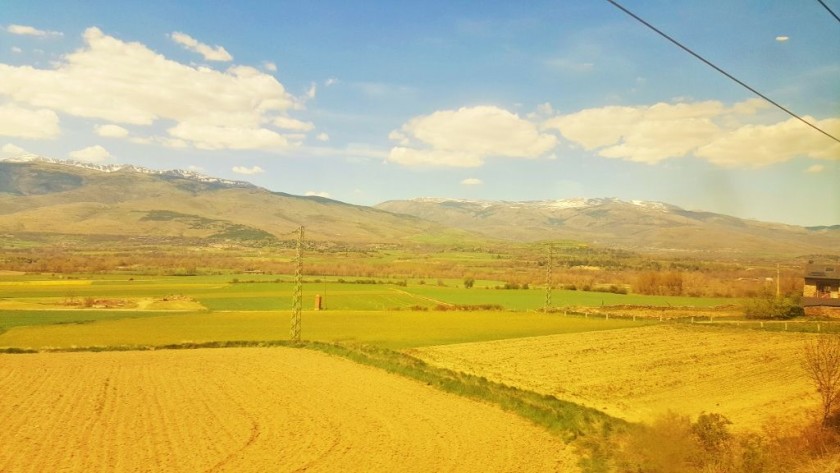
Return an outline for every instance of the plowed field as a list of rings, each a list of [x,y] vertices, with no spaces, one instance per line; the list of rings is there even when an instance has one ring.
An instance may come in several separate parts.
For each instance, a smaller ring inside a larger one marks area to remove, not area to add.
[[[411,353],[434,365],[481,376],[499,382],[577,402],[632,421],[648,421],[668,410],[694,416],[704,411],[721,413],[732,420],[735,428],[758,428],[769,418],[801,415],[819,406],[814,389],[800,365],[802,347],[806,334],[776,333],[742,330],[720,330],[681,326],[658,325],[640,328],[535,337],[414,349]]]
[[[277,348],[235,348],[144,352],[58,353],[0,356],[0,472],[88,471],[258,472],[277,471],[575,471],[575,457],[560,440],[516,416],[493,407],[447,394],[422,384],[335,357],[303,349]]]

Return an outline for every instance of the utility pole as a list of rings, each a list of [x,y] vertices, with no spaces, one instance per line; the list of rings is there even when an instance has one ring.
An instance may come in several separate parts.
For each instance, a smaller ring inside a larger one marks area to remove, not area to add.
[[[293,299],[290,335],[291,341],[300,341],[301,333],[302,291],[302,262],[303,252],[304,226],[298,228],[298,237],[297,242],[295,278],[295,287],[293,295]]]
[[[777,268],[776,289],[776,294],[777,300],[780,296],[780,265],[781,264],[777,263]]]
[[[553,264],[553,247],[550,243],[548,246],[548,258],[546,272],[546,288],[544,310],[545,313],[548,313],[551,307],[552,276]]]

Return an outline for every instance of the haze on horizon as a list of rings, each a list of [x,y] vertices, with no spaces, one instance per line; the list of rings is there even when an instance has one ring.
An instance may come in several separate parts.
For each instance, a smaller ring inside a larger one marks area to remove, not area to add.
[[[98,163],[128,163],[156,169],[184,168],[223,178],[245,180],[274,191],[324,196],[361,205],[426,196],[515,201],[605,197],[663,202],[747,218],[803,225],[840,225],[840,145],[776,109],[631,19],[607,2],[532,2],[528,4],[427,2],[415,5],[380,1],[354,5],[337,2],[251,2],[247,6],[181,2],[85,2],[57,15],[49,2],[11,0],[0,13],[0,159],[26,153]],[[690,3],[626,0],[624,5],[743,81],[835,136],[840,136],[840,26],[818,2],[759,1]],[[825,2],[837,12],[840,2]]]

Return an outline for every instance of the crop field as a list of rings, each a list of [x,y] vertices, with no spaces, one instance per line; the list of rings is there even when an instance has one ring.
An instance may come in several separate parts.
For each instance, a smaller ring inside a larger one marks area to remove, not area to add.
[[[452,471],[575,471],[575,457],[559,439],[516,415],[371,368],[311,350],[279,348],[266,348],[90,353],[47,353],[28,355],[0,355],[0,446],[0,472],[75,471]]]
[[[0,276],[0,310],[15,308],[9,304],[30,304],[17,309],[37,309],[39,305],[53,306],[92,297],[97,299],[118,298],[128,299],[161,298],[172,296],[188,297],[198,304],[192,309],[227,310],[283,310],[291,308],[291,300],[294,287],[289,276],[257,275],[229,275],[178,277],[170,276],[149,277],[117,275],[81,276],[76,279],[57,279],[46,276]],[[441,282],[447,286],[439,286],[420,280],[380,280],[348,278],[347,282],[334,279],[309,281],[304,284],[304,301],[307,306],[313,304],[316,295],[322,295],[326,308],[340,310],[385,310],[404,309],[415,306],[431,308],[439,304],[464,305],[493,304],[511,310],[534,310],[542,308],[545,300],[545,289],[512,290],[498,289],[499,281],[478,281],[475,288],[467,289],[458,286],[459,281],[447,280]],[[734,299],[693,297],[654,296],[561,290],[555,289],[551,300],[555,307],[622,305],[707,307],[732,304]]]
[[[489,312],[339,311],[307,311],[302,314],[302,334],[304,339],[329,342],[348,342],[374,344],[392,349],[563,333],[574,333],[639,326],[646,322],[627,320],[583,319],[549,314],[496,311]],[[63,348],[92,346],[157,345],[187,342],[201,342],[243,340],[283,340],[288,338],[290,315],[288,311],[240,311],[242,312],[183,313],[103,320],[92,323],[69,323],[14,327],[0,334],[0,347],[35,348]]]
[[[735,299],[652,296],[555,290],[551,299],[556,312],[543,313],[543,289],[500,289],[496,281],[481,280],[471,289],[458,286],[462,281],[344,279],[310,280],[304,284],[303,339],[383,351],[433,369],[453,370],[444,382],[464,382],[465,389],[442,392],[443,386],[373,363],[376,368],[306,349],[282,347],[133,351],[107,351],[159,346],[288,340],[293,286],[289,277],[262,274],[190,276],[64,276],[5,274],[0,275],[0,347],[7,351],[40,350],[35,354],[0,354],[0,424],[0,471],[88,470],[227,471],[305,470],[310,471],[442,471],[577,471],[580,452],[557,436],[561,409],[553,404],[533,416],[504,399],[468,394],[490,382],[502,383],[492,394],[580,404],[571,411],[591,408],[612,422],[649,422],[669,410],[695,418],[702,412],[721,413],[733,421],[733,430],[758,431],[772,418],[800,420],[818,406],[818,399],[799,362],[809,323],[767,324],[731,319]],[[714,313],[716,323],[660,323],[658,315],[667,311],[673,318]],[[315,295],[322,296],[324,310],[313,310]],[[829,332],[828,321],[813,327]],[[95,352],[49,353],[81,349]]]
[[[817,408],[819,399],[799,363],[804,340],[811,335],[799,333],[769,333],[754,331],[733,331],[686,325],[656,325],[629,329],[536,337],[420,348],[409,351],[430,364],[468,373],[586,405],[631,421],[649,421],[669,410],[695,417],[703,411],[721,413],[733,421],[735,429],[758,429],[771,417],[800,416]]]

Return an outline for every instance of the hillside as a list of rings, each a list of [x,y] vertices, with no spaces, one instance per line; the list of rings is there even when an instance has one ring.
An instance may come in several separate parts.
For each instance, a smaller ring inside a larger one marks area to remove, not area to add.
[[[284,239],[301,224],[307,228],[307,239],[347,242],[381,243],[447,236],[454,238],[469,238],[465,231],[453,230],[413,217],[362,206],[357,206],[319,197],[304,197],[272,192],[245,182],[221,180],[185,171],[156,171],[130,166],[99,166],[34,158],[25,160],[0,162],[0,233],[41,233],[106,236],[144,236],[199,238],[222,241],[269,241],[275,238]]]
[[[741,219],[716,213],[690,211],[665,203],[637,201],[628,202],[610,198],[600,199],[577,199],[549,201],[509,202],[422,198],[412,200],[390,201],[379,204],[376,208],[417,217],[444,225],[482,234],[486,237],[516,241],[531,241],[564,239],[584,241],[605,246],[618,247],[636,250],[713,251],[720,253],[737,253],[789,255],[836,253],[840,250],[840,228],[834,227],[809,228]]]
[[[549,240],[576,240],[602,246],[644,251],[714,252],[718,254],[784,255],[835,254],[840,250],[840,226],[809,228],[748,220],[707,212],[688,211],[669,204],[638,201],[628,202],[609,198],[519,202],[477,201],[426,198],[386,202],[373,207],[353,205],[320,197],[298,196],[270,191],[246,182],[226,180],[181,170],[159,171],[128,165],[96,165],[32,157],[11,161],[0,161],[0,233],[74,235],[94,237],[195,238],[218,242],[266,242],[291,239],[291,234],[300,224],[306,227],[308,240],[360,243],[454,242],[480,244],[488,240],[526,242]]]

